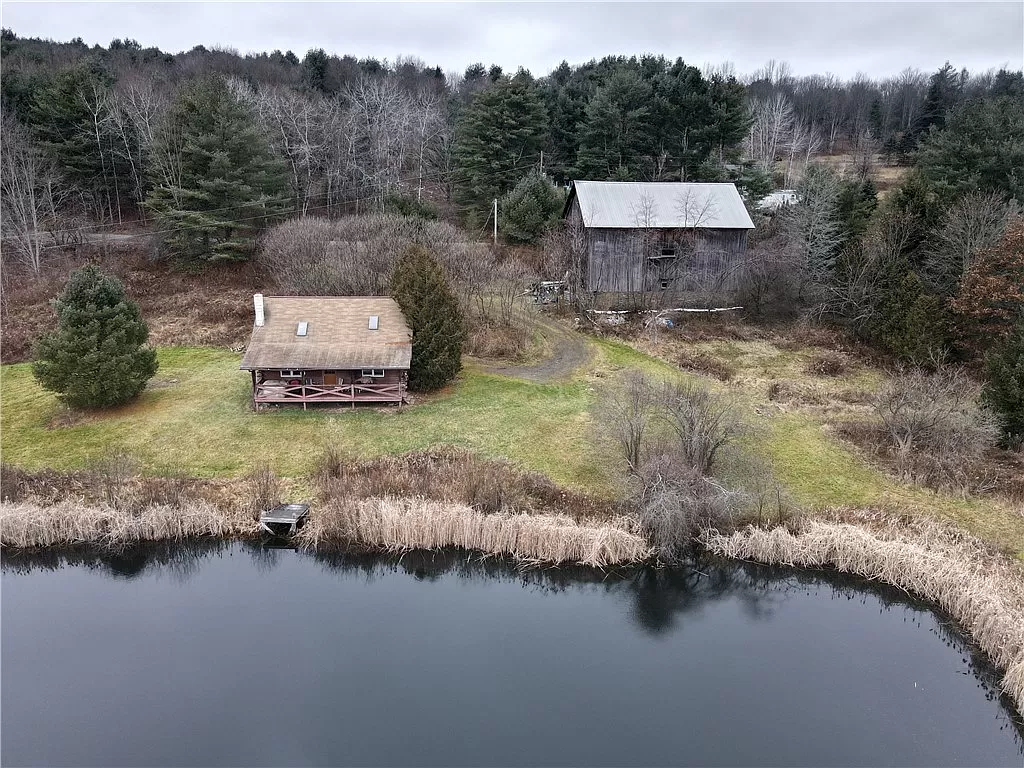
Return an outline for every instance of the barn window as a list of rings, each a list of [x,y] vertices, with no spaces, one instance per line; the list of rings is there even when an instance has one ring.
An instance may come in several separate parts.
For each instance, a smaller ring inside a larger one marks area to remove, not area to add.
[[[661,249],[661,253],[662,257],[672,257],[676,256],[674,248],[667,247]]]
[[[385,374],[384,369],[361,369],[361,377],[374,378],[383,378]]]
[[[379,330],[379,316],[369,316],[368,325],[368,330]]]
[[[281,370],[280,374],[282,378],[294,378],[301,377],[304,371],[298,370],[290,369],[288,370]]]
[[[670,282],[669,280],[661,280],[660,283],[660,287],[662,290],[666,290],[669,288]]]
[[[308,321],[300,321],[297,326],[296,335],[300,337],[306,336],[308,332]]]

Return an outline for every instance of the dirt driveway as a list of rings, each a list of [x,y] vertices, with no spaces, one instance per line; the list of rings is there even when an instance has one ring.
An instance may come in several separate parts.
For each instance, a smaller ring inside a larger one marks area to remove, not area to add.
[[[573,372],[589,361],[591,354],[590,346],[584,336],[541,314],[532,315],[534,325],[544,338],[550,349],[550,355],[539,362],[525,365],[497,366],[487,367],[489,372],[518,378],[538,383],[548,383],[569,377]]]

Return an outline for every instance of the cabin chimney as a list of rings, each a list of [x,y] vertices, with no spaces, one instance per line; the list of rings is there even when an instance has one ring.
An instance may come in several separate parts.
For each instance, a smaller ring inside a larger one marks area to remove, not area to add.
[[[264,296],[260,293],[258,293],[253,295],[255,315],[255,327],[261,327],[265,325]]]

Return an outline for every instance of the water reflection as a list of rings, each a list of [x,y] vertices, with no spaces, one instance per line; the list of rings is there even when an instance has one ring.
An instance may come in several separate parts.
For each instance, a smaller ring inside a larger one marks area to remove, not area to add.
[[[324,574],[346,580],[354,576],[370,584],[399,574],[419,582],[437,583],[449,576],[464,582],[514,584],[529,592],[554,595],[581,589],[603,593],[623,604],[628,621],[645,636],[658,639],[682,632],[708,608],[729,599],[740,607],[744,616],[754,622],[769,622],[792,595],[826,596],[832,600],[858,601],[861,605],[877,603],[879,613],[900,610],[904,619],[933,633],[960,658],[988,700],[1000,698],[995,673],[975,647],[964,640],[952,620],[894,588],[832,572],[765,567],[754,564],[728,562],[708,557],[674,568],[634,567],[603,570],[581,567],[524,567],[507,559],[455,551],[428,552],[420,551],[391,556],[358,552],[302,552],[268,542],[252,541],[233,543],[214,539],[199,539],[175,543],[146,543],[110,551],[86,548],[0,553],[3,573],[22,575],[81,567],[118,581],[133,582],[148,576],[185,584],[195,577],[208,559],[244,554],[258,573],[272,574],[286,562],[297,558],[315,563]],[[1024,755],[1024,724],[1013,712],[1012,704],[1004,697],[1001,701],[1006,721],[999,726],[1016,732],[1018,750]]]

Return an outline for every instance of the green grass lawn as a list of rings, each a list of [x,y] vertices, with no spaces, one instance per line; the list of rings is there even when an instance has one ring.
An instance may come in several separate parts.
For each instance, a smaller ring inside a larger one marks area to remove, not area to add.
[[[85,416],[70,413],[33,382],[28,364],[2,366],[0,440],[4,460],[28,468],[76,469],[118,450],[128,453],[153,472],[180,470],[197,476],[240,475],[264,460],[282,476],[304,475],[327,443],[350,455],[364,457],[447,444],[465,447],[489,456],[510,458],[528,469],[544,472],[557,482],[609,493],[614,483],[606,465],[587,450],[592,391],[583,380],[561,385],[539,385],[481,373],[470,366],[451,387],[410,408],[337,410],[285,408],[255,413],[251,410],[249,374],[238,369],[240,355],[208,348],[166,348],[159,350],[160,371],[138,401],[124,407]]]
[[[491,457],[506,457],[524,468],[542,472],[556,482],[603,496],[615,495],[622,483],[613,448],[595,439],[591,412],[600,389],[621,371],[639,369],[660,378],[692,376],[616,341],[593,341],[593,362],[565,384],[538,384],[485,373],[471,363],[450,387],[409,408],[338,410],[283,408],[254,414],[249,403],[250,387],[248,373],[238,370],[239,354],[212,348],[160,348],[160,372],[138,401],[122,408],[86,415],[71,413],[35,384],[27,364],[0,367],[0,444],[3,460],[27,468],[77,469],[116,452],[128,453],[152,473],[176,471],[198,476],[238,476],[265,461],[281,476],[297,478],[307,474],[326,444],[356,458],[445,445],[457,445]],[[821,420],[809,414],[766,411],[760,390],[741,385],[730,388],[754,429],[744,443],[751,453],[765,460],[796,502],[810,510],[833,506],[880,506],[913,514],[929,514],[956,521],[970,531],[1015,553],[1024,553],[1024,516],[992,500],[964,500],[898,482],[864,460],[854,449],[831,435]],[[727,385],[702,378],[720,391]]]

